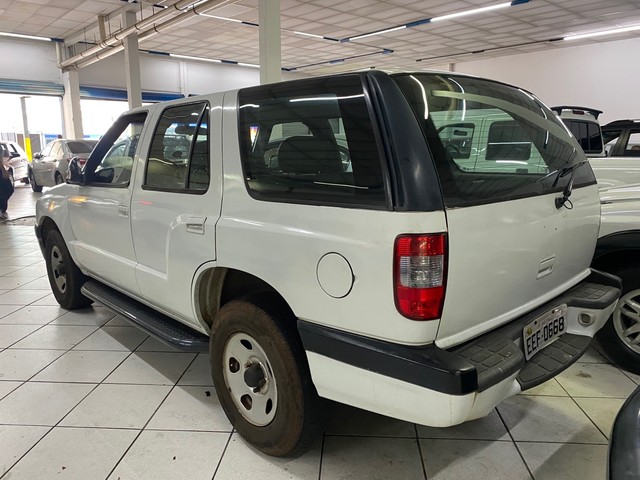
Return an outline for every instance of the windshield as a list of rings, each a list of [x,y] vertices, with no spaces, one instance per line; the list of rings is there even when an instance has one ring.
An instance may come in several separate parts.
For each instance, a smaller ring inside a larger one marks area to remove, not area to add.
[[[578,144],[554,113],[534,96],[520,89],[492,81],[455,75],[418,73],[397,75],[393,77],[403,92],[422,127],[436,163],[447,206],[505,200],[562,190],[568,179],[554,174],[581,163],[586,158]],[[576,168],[574,186],[578,187],[595,181],[589,167]]]

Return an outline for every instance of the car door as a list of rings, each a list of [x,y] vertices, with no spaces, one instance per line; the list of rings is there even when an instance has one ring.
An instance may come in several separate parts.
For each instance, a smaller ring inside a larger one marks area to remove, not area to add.
[[[199,266],[215,259],[215,226],[219,216],[221,203],[221,108],[214,108],[206,101],[168,106],[153,120],[154,130],[151,144],[140,163],[142,167],[137,173],[137,180],[143,187],[135,190],[132,202],[133,241],[137,259],[136,275],[141,294],[165,311],[197,327],[192,306],[192,281]],[[211,97],[212,103],[222,104],[222,94]]]
[[[117,289],[137,295],[139,291],[135,275],[136,258],[133,246],[129,208],[134,187],[131,180],[135,167],[138,141],[142,133],[147,112],[143,111],[122,116],[106,134],[96,147],[87,161],[84,173],[84,185],[74,186],[78,190],[69,196],[69,211],[71,224],[75,238],[73,245],[79,263],[95,277]]]
[[[39,153],[35,154],[33,160],[31,168],[35,179],[38,185],[49,185],[48,178],[50,177],[52,165],[50,164],[56,159],[53,155],[54,147],[57,147],[57,141],[53,141],[46,145],[44,149]]]

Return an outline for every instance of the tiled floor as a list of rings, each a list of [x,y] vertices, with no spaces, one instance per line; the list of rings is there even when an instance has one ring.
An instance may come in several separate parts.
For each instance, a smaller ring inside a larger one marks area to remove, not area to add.
[[[415,479],[604,480],[608,435],[617,410],[640,381],[640,377],[625,373],[608,363],[595,349],[557,379],[503,403],[485,419],[448,429],[427,428],[336,405],[325,433],[307,454],[295,459],[273,459],[254,452],[233,431],[220,406],[210,379],[207,356],[172,352],[98,305],[83,311],[67,312],[57,307],[47,284],[44,264],[31,227],[0,224],[0,477],[4,479],[214,479]],[[32,215],[34,195],[28,187],[18,187],[9,209],[10,216]]]

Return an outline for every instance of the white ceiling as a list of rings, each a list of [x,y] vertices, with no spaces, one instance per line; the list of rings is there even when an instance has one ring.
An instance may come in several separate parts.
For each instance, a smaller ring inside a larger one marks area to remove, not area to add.
[[[310,74],[323,74],[373,67],[389,70],[414,70],[442,64],[599,42],[640,36],[640,31],[582,40],[548,42],[568,35],[640,24],[640,0],[531,0],[527,3],[476,15],[431,23],[348,42],[343,42],[300,36],[296,31],[339,39],[393,27],[418,20],[500,3],[505,0],[384,0],[281,0],[282,67]],[[99,39],[97,20],[99,14],[108,16],[107,35],[122,28],[121,12],[127,3],[120,0],[0,0],[0,31],[50,37],[92,43]],[[139,49],[258,64],[258,27],[204,16],[195,16],[166,33],[155,36],[140,44]],[[224,5],[205,13],[258,24],[258,0],[227,0]],[[151,0],[139,1],[134,7],[140,20],[160,11]],[[75,46],[75,53],[89,45],[81,43]],[[176,0],[163,0],[158,4],[171,5]],[[385,48],[393,53],[382,54]]]

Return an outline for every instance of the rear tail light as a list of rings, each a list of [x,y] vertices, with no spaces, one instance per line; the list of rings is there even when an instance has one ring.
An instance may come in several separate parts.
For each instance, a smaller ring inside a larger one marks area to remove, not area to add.
[[[403,316],[415,320],[430,320],[440,318],[444,301],[447,260],[447,254],[446,250],[447,240],[446,234],[431,234],[427,235],[402,235],[396,239],[394,249],[394,279],[396,307]]]

